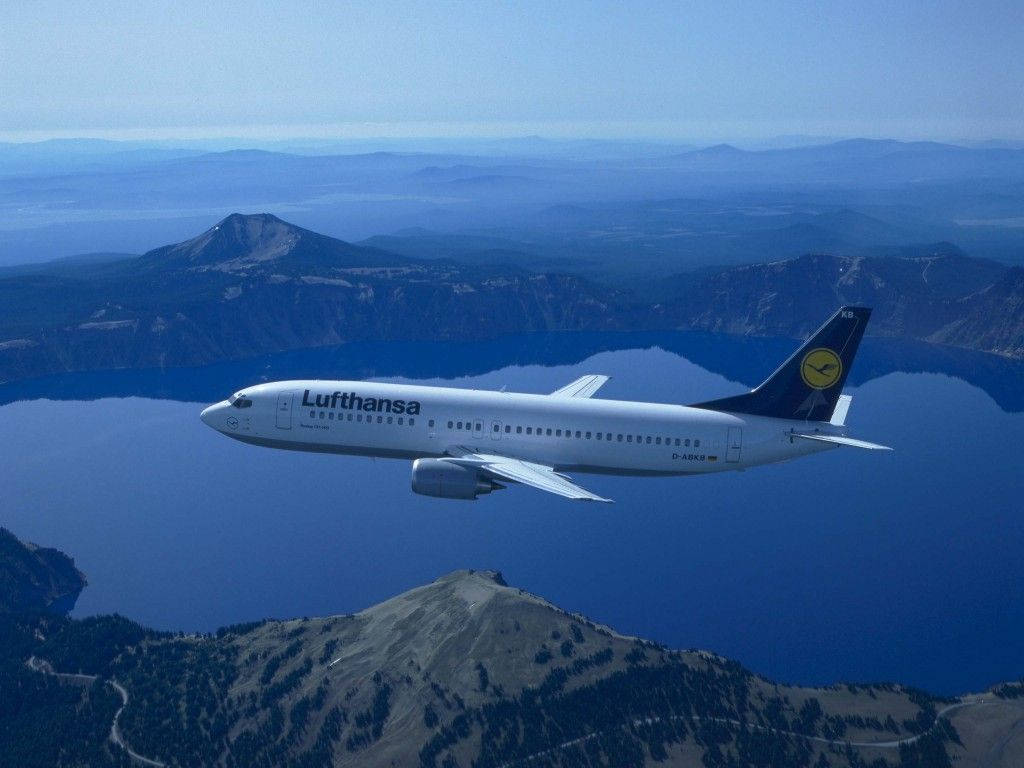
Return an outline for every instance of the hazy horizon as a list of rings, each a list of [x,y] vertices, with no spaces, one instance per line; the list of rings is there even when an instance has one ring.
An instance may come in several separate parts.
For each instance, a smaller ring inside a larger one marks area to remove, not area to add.
[[[419,3],[280,6],[265,2],[208,5],[110,2],[85,6],[47,2],[8,7],[0,33],[0,88],[5,94],[0,140],[79,136],[146,140],[232,137],[268,140],[303,138],[494,138],[538,134],[553,137],[699,142],[762,140],[781,135],[943,140],[1024,139],[1024,60],[1024,26],[1016,3],[992,1],[966,6],[950,2],[904,8],[881,2],[828,6],[806,3],[679,4],[657,1],[626,7],[608,3],[428,5]]]
[[[644,132],[634,134],[573,131],[569,125],[557,131],[545,131],[538,127],[525,127],[521,130],[503,130],[504,126],[481,125],[478,132],[445,131],[446,126],[396,126],[375,125],[376,131],[362,131],[330,125],[316,126],[236,126],[54,130],[0,131],[0,144],[11,146],[42,144],[49,142],[81,142],[98,141],[140,146],[173,146],[218,145],[217,149],[257,148],[261,145],[316,143],[324,144],[385,144],[406,145],[439,143],[456,144],[464,141],[467,145],[522,142],[636,144],[663,145],[667,148],[688,147],[695,149],[718,145],[731,145],[750,150],[795,148],[858,140],[937,143],[956,146],[975,147],[990,144],[1024,148],[1024,134],[1019,138],[1007,134],[971,136],[876,133],[866,132],[824,134],[782,133],[767,132],[762,134],[662,135]]]

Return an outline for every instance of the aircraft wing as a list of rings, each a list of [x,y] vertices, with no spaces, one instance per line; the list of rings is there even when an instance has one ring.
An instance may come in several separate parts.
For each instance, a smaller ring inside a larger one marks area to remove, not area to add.
[[[459,465],[475,468],[497,479],[529,485],[537,489],[572,499],[611,503],[612,500],[598,496],[575,484],[549,466],[494,454],[478,453],[464,448],[449,452],[451,458],[445,459]]]
[[[567,397],[588,398],[595,394],[599,388],[605,384],[611,377],[603,375],[586,375],[563,387],[551,393],[552,397]]]
[[[852,438],[842,436],[823,434],[802,434],[793,432],[789,435],[794,438],[798,438],[834,444],[854,447],[872,450],[885,450],[889,451],[894,450],[890,447],[886,446]]]

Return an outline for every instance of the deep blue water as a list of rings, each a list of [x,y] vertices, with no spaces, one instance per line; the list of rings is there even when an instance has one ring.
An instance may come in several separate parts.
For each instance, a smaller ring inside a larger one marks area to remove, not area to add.
[[[182,371],[125,372],[54,377],[0,387],[0,523],[22,537],[71,553],[90,580],[73,615],[118,612],[160,629],[206,630],[241,620],[352,612],[457,568],[497,568],[510,582],[623,631],[674,646],[711,649],[773,679],[803,683],[896,680],[946,694],[976,689],[1024,674],[1024,366],[986,356],[868,339],[853,370],[852,434],[895,446],[895,454],[843,450],[741,473],[681,479],[577,478],[616,505],[581,505],[516,487],[471,503],[428,499],[409,492],[409,463],[274,451],[238,444],[199,423],[199,407],[259,378],[366,376],[535,392],[550,391],[585,373],[611,374],[601,396],[685,403],[740,392],[758,381],[796,345],[792,341],[727,339],[693,334],[575,335],[524,336],[488,343],[355,345]]]

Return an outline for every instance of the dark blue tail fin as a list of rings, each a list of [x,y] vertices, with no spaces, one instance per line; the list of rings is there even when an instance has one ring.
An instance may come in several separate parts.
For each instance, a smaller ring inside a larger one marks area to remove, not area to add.
[[[764,382],[749,393],[693,405],[699,408],[789,419],[824,421],[830,420],[850,369],[871,312],[867,307],[842,307],[798,350]]]

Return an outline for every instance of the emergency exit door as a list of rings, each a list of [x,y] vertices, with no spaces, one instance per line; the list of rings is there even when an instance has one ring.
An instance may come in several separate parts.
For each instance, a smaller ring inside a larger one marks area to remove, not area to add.
[[[276,427],[282,429],[291,429],[294,392],[279,393],[276,416]]]
[[[726,462],[739,462],[741,453],[742,441],[742,428],[738,427],[730,427],[728,430],[728,436],[726,450]]]

